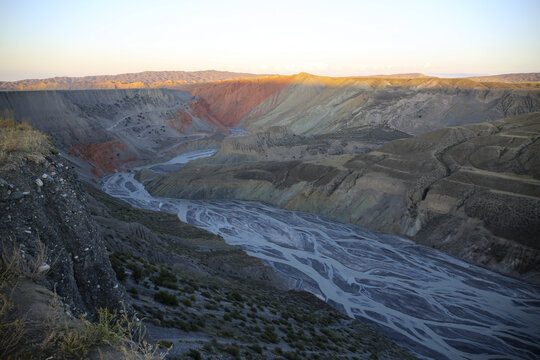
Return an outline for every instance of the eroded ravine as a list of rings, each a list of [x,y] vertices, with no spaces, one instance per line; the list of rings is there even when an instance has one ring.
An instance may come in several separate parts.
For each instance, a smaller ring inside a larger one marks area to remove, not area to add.
[[[435,250],[396,236],[372,232],[359,226],[336,222],[317,215],[283,210],[260,203],[240,201],[193,201],[152,197],[134,177],[133,173],[117,173],[103,179],[103,191],[139,207],[175,213],[182,220],[222,236],[228,243],[242,247],[248,254],[265,260],[278,271],[296,280],[297,287],[315,293],[351,316],[373,324],[393,338],[397,342],[423,358],[444,359],[493,359],[502,357],[512,359],[534,359],[540,352],[540,289],[532,285],[474,266]],[[201,156],[212,156],[212,151],[203,150],[176,157],[175,163],[183,163]]]

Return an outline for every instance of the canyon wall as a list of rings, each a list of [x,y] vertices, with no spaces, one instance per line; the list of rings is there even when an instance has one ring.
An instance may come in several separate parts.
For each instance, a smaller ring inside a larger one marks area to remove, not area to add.
[[[440,249],[470,262],[482,265],[503,273],[540,283],[540,246],[537,235],[540,231],[540,114],[536,113],[497,121],[442,129],[405,139],[394,140],[373,151],[363,154],[345,154],[307,161],[264,161],[214,165],[196,162],[175,173],[153,177],[146,176],[146,187],[153,195],[194,199],[237,199],[262,201],[284,208],[317,213],[342,221],[356,223],[372,229],[408,236],[420,243]]]
[[[321,77],[303,73],[292,76],[274,76],[231,80],[213,83],[192,84],[181,87],[206,101],[212,114],[219,122],[228,126],[242,126],[251,131],[265,130],[273,126],[283,126],[296,134],[309,135],[331,133],[358,126],[385,126],[412,134],[416,134],[445,127],[494,120],[540,110],[540,83],[510,83],[463,79],[446,79],[430,77],[357,77],[339,78]]]
[[[414,79],[354,78],[324,78],[302,73],[280,93],[266,100],[253,109],[241,122],[250,130],[254,131],[272,126],[285,126],[295,134],[314,134],[329,133],[360,125],[386,126],[415,135],[440,128],[494,120],[540,110],[540,89],[535,86],[508,84],[482,83],[464,79],[419,78]]]
[[[92,167],[87,169],[97,175],[113,171],[126,162],[143,159],[155,159],[182,143],[209,136],[218,132],[227,132],[226,128],[209,115],[202,100],[185,91],[162,89],[136,89],[130,90],[36,91],[14,92],[0,92],[0,111],[5,110],[12,111],[18,121],[26,121],[39,130],[52,137],[55,144],[65,155],[83,159],[82,166],[89,162]]]

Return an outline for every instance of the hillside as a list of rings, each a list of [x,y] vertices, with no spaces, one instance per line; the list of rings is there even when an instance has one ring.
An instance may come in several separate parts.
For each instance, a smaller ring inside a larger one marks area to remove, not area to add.
[[[193,199],[237,199],[262,201],[284,208],[318,213],[341,221],[356,223],[377,230],[408,236],[420,243],[442,250],[468,261],[540,284],[540,253],[536,235],[540,229],[539,157],[540,115],[536,113],[492,122],[442,129],[410,138],[391,141],[373,151],[358,155],[350,154],[335,155],[307,161],[293,160],[245,162],[215,164],[202,160],[189,165],[175,173],[153,177],[145,175],[147,189],[154,195]],[[238,158],[241,148],[237,147],[231,158]],[[226,158],[225,150],[220,156]]]
[[[43,79],[28,79],[10,82],[4,81],[0,81],[0,90],[16,90],[20,91],[37,90],[77,90],[100,89],[122,89],[145,88],[169,88],[184,84],[211,82],[242,78],[254,77],[259,75],[244,73],[239,73],[223,71],[208,70],[206,71],[195,71],[191,72],[179,71],[149,71],[137,73],[130,73],[115,75],[106,75],[75,77],[58,77]]]
[[[44,91],[22,91],[0,92],[0,110],[10,110],[18,121],[26,121],[39,130],[51,136],[57,148],[81,167],[79,173],[89,180],[98,181],[103,174],[109,173],[127,163],[137,160],[154,160],[190,141],[216,136],[228,132],[226,128],[208,113],[207,104],[185,91],[162,89],[129,89],[125,90]]]
[[[493,120],[540,110],[540,87],[527,84],[481,83],[466,79],[446,79],[423,77],[411,79],[395,78],[339,78],[321,77],[303,73],[289,77],[270,77],[227,81],[216,83],[186,85],[181,87],[208,102],[211,114],[223,124],[244,126],[251,131],[263,130],[273,126],[285,126],[293,133],[305,135],[329,133],[352,127],[365,125],[386,126],[412,134],[417,134],[439,128]]]

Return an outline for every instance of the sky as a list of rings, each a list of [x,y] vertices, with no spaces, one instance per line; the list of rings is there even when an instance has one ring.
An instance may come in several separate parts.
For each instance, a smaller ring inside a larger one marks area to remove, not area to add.
[[[329,0],[215,1],[207,0],[170,1],[164,0],[130,1],[53,1],[0,0],[0,80],[127,73],[154,70],[220,70],[269,74],[292,74],[302,72],[332,76],[343,76],[419,72],[427,74],[493,74],[540,71],[540,0],[505,0],[399,1],[381,0],[363,1]]]

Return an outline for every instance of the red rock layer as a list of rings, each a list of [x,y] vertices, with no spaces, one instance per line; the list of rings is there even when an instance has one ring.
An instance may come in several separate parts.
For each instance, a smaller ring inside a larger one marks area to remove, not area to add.
[[[176,118],[168,120],[171,127],[181,133],[183,133],[184,132],[185,126],[191,125],[193,121],[193,119],[191,115],[187,112],[181,109],[176,113]]]
[[[215,116],[210,109],[210,105],[208,103],[204,98],[201,97],[196,99],[190,103],[190,108],[193,115],[201,119],[204,119],[217,126],[221,130],[226,132],[228,131],[225,126],[220,120],[220,119]]]
[[[130,152],[125,144],[117,140],[107,142],[87,145],[73,144],[70,149],[70,153],[75,156],[81,157],[82,159],[89,160],[95,168],[91,170],[92,174],[99,178],[106,173],[112,173],[124,163],[135,160],[136,158],[133,153]]]
[[[203,99],[206,104],[205,109],[211,117],[224,126],[234,126],[258,105],[269,97],[279,92],[286,86],[291,83],[293,76],[271,76],[248,79],[231,80],[212,83],[196,84],[183,86],[182,88]]]

